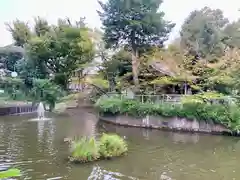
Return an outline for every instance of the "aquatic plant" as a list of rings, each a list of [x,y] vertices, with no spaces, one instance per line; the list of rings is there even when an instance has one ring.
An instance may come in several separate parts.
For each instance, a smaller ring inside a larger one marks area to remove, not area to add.
[[[127,152],[127,144],[124,140],[124,139],[117,135],[113,134],[103,134],[100,138],[100,139],[101,140],[97,141],[93,138],[88,138],[84,137],[78,140],[73,140],[71,143],[71,154],[69,158],[70,161],[73,162],[80,163],[84,163],[94,161],[101,159],[106,159],[123,155]]]
[[[81,162],[79,163],[90,162],[96,160],[100,158],[99,149],[99,148],[98,144],[94,138],[90,138],[84,137],[79,140],[76,140],[72,142],[71,147],[71,155],[69,158],[70,161],[75,162]]]
[[[115,134],[103,134],[101,138],[100,139],[99,151],[101,156],[105,158],[117,157],[118,156],[124,155],[127,151],[128,150],[127,145],[124,139],[119,136]]]
[[[2,171],[0,173],[0,179],[9,178],[17,177],[21,176],[20,170],[18,169],[8,169],[10,170]]]

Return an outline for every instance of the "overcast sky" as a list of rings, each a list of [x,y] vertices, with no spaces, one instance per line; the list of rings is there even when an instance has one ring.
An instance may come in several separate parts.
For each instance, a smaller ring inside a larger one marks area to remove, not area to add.
[[[40,16],[46,18],[51,23],[55,23],[58,18],[68,17],[73,20],[79,19],[79,17],[84,16],[87,18],[86,20],[89,26],[94,27],[100,27],[101,23],[97,14],[96,11],[99,7],[97,0],[31,0],[0,0],[0,46],[6,45],[12,43],[11,37],[4,24],[6,22],[11,22],[17,18],[21,20],[28,21],[31,25],[33,17]],[[240,8],[240,0],[174,0],[165,0],[161,8],[166,14],[166,19],[171,20],[177,24],[173,33],[171,39],[175,37],[181,26],[181,25],[190,12],[196,9],[200,9],[205,6],[208,6],[212,8],[219,8],[223,10],[226,17],[227,17],[231,20],[235,20],[240,18],[240,12],[238,11]]]

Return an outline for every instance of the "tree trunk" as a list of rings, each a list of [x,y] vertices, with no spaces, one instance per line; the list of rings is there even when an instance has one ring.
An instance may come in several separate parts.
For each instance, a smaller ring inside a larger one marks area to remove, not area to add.
[[[137,89],[139,84],[138,74],[139,60],[139,54],[137,50],[133,48],[132,53],[132,67],[133,79],[136,90]]]

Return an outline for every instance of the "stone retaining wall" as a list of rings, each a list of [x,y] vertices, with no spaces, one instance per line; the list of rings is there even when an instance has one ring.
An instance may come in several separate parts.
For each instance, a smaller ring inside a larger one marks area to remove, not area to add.
[[[8,115],[21,114],[36,112],[37,110],[37,106],[27,105],[18,105],[20,106],[4,107],[0,107],[0,116]]]
[[[120,115],[116,115],[118,116],[100,116],[99,119],[106,122],[113,124],[124,126],[133,127],[147,128],[156,129],[170,130],[177,131],[194,132],[198,132],[216,134],[232,134],[232,133],[229,129],[222,125],[209,121],[208,122],[204,121],[188,120],[189,119],[174,117],[176,118],[169,118],[152,116],[148,116],[144,118],[136,118],[128,116]]]

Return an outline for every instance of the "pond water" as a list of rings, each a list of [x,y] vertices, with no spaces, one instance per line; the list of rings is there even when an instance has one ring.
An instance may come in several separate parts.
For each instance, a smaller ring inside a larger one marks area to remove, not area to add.
[[[167,132],[130,128],[118,127],[111,125],[99,123],[97,118],[91,110],[86,109],[82,110],[70,110],[68,116],[59,116],[47,115],[52,118],[47,121],[30,121],[37,116],[30,115],[5,117],[0,117],[0,168],[11,167],[17,167],[22,171],[23,175],[20,179],[45,180],[65,179],[70,180],[168,180],[235,180],[240,179],[239,163],[240,157],[240,139],[231,137],[214,136],[199,134],[190,134]],[[68,146],[62,141],[66,137],[85,135],[96,135],[104,131],[111,132],[115,132],[125,137],[129,145],[129,152],[127,156],[115,159],[111,161],[102,161],[81,165],[75,165],[69,164],[66,160],[68,153]]]

